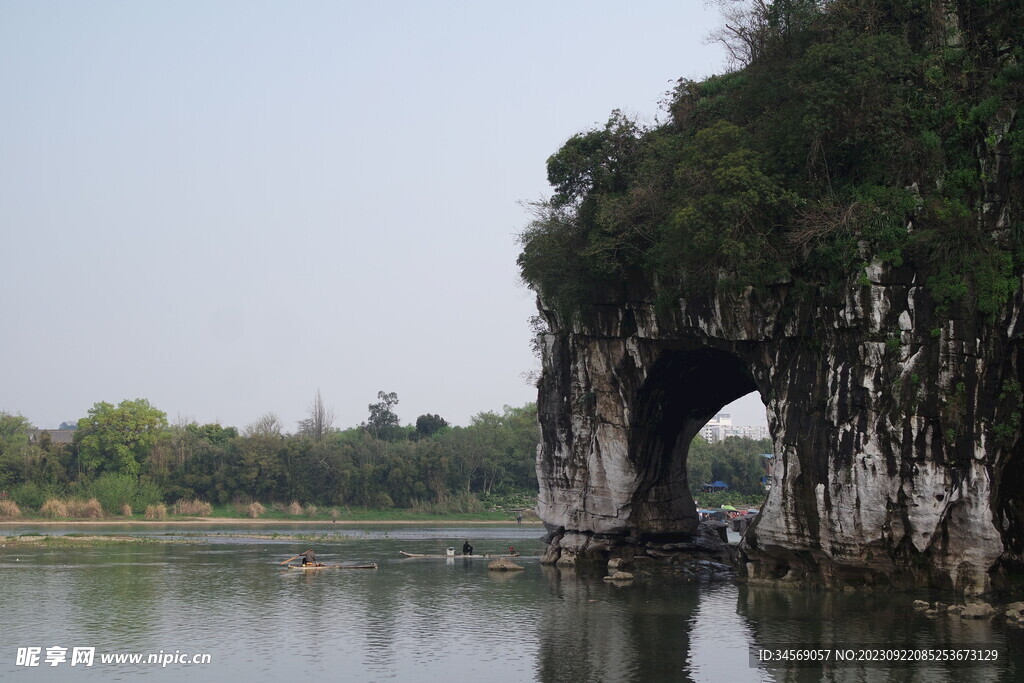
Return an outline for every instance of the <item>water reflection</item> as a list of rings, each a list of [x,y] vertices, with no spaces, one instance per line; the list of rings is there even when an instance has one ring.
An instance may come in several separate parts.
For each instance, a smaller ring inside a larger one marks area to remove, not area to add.
[[[316,542],[317,555],[330,562],[380,562],[378,570],[287,571],[276,564],[301,549],[294,539],[211,537],[195,544],[137,544],[51,550],[42,548],[0,549],[0,602],[6,618],[0,622],[0,680],[26,676],[15,663],[17,647],[92,646],[99,652],[210,652],[214,661],[206,666],[97,665],[73,672],[75,681],[108,678],[198,682],[240,678],[250,683],[309,675],[354,681],[453,679],[499,681],[782,681],[961,680],[966,673],[978,681],[1008,681],[1021,678],[1020,636],[998,623],[927,617],[912,610],[913,596],[803,592],[719,584],[693,584],[670,574],[640,574],[632,584],[614,585],[603,581],[603,574],[540,566],[538,540],[525,538],[521,530],[425,530],[420,536],[406,526],[398,539],[385,530]],[[927,646],[983,642],[1003,649],[1000,665],[966,669],[944,666],[913,670],[864,669],[851,666],[810,669],[787,666],[750,666],[749,649],[781,644],[847,647],[881,641]],[[485,553],[515,545],[523,551],[523,572],[490,573],[484,560],[399,559],[397,551],[440,552],[469,535]],[[71,672],[65,667],[36,667],[30,677],[41,680],[67,680]]]
[[[945,615],[934,617],[913,609],[913,599],[937,597],[896,593],[839,593],[740,586],[738,590],[738,610],[747,625],[757,648],[822,648],[832,651],[832,660],[819,666],[788,664],[763,666],[762,670],[778,681],[927,681],[931,683],[969,679],[976,682],[1022,680],[1021,632],[997,620],[974,620]],[[950,648],[999,649],[999,661],[959,664],[942,662],[891,665],[835,661],[835,651],[911,649],[935,652]]]

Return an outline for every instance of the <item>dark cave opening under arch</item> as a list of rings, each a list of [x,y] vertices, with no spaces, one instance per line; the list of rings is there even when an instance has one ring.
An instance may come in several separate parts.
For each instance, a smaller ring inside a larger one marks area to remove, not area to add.
[[[637,393],[636,408],[631,423],[629,454],[637,472],[638,484],[632,502],[634,523],[642,535],[666,537],[691,534],[700,520],[688,485],[687,460],[691,442],[705,424],[725,406],[737,399],[759,389],[747,363],[734,353],[705,347],[696,349],[671,349],[662,351]]]

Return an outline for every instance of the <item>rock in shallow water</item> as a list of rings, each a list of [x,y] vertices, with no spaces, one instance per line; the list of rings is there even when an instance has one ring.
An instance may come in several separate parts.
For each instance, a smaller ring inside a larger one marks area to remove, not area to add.
[[[492,571],[517,571],[524,570],[525,568],[506,558],[499,558],[489,563],[488,569]]]

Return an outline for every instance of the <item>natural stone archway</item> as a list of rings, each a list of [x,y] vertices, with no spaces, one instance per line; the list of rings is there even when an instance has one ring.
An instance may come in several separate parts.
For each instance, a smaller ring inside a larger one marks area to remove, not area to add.
[[[776,461],[770,494],[741,546],[741,573],[751,580],[798,581],[827,585],[931,585],[980,593],[1002,583],[1006,569],[1020,567],[1024,537],[1020,321],[1022,286],[997,325],[985,324],[967,311],[940,319],[911,267],[889,270],[875,263],[839,294],[796,297],[787,283],[766,291],[716,292],[678,302],[676,310],[657,309],[649,292],[627,293],[598,305],[587,322],[567,321],[541,304],[551,332],[543,337],[544,369],[538,392],[542,440],[538,455],[539,513],[551,531],[548,560],[572,563],[582,556],[599,558],[697,549],[714,552],[713,534],[697,526],[692,499],[686,489],[685,460],[689,442],[703,422],[728,402],[755,389],[765,403]]]
[[[680,484],[687,438],[701,409],[702,379],[675,368],[673,354],[707,352],[737,359],[765,404],[775,455],[772,490],[738,550],[747,579],[842,585],[940,586],[975,593],[1003,586],[1024,567],[1024,325],[1024,225],[1019,29],[1024,12],[1017,3],[870,3],[776,3],[751,31],[768,45],[736,72],[698,82],[682,79],[667,101],[667,120],[646,129],[616,111],[605,126],[572,136],[547,163],[552,196],[531,206],[535,216],[521,235],[520,274],[537,293],[548,330],[538,406],[544,440],[537,454],[541,517],[551,526],[550,559],[668,551],[650,543],[690,532],[693,520]],[[883,61],[886,79],[870,74]],[[774,31],[777,18],[793,30]]]
[[[698,518],[689,488],[686,467],[689,447],[694,435],[725,405],[755,389],[753,380],[742,361],[734,355],[708,348],[700,348],[693,350],[665,350],[660,353],[645,381],[637,393],[633,427],[630,431],[629,458],[638,473],[631,503],[631,523],[644,530],[664,536],[674,533],[693,534],[697,528]]]

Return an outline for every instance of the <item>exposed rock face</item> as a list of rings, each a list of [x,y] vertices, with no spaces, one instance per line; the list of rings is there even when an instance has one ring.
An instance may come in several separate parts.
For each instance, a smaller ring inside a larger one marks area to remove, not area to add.
[[[569,323],[541,304],[551,332],[543,337],[544,369],[538,398],[542,437],[537,466],[540,489],[539,514],[551,531],[548,560],[568,565],[589,554],[600,558],[688,544],[713,553],[711,535],[700,528],[684,469],[690,440],[707,420],[734,399],[756,390],[766,407],[775,453],[774,481],[761,513],[741,543],[741,573],[750,579],[803,581],[828,585],[935,585],[978,594],[998,585],[1006,566],[1019,566],[1024,548],[1024,471],[1021,435],[1021,309],[1021,287],[994,323],[965,311],[940,319],[913,265],[888,270],[875,262],[840,295],[798,295],[791,284],[779,284],[768,291],[716,292],[678,302],[672,311],[656,313],[652,295],[643,289],[609,297],[588,323]]]

